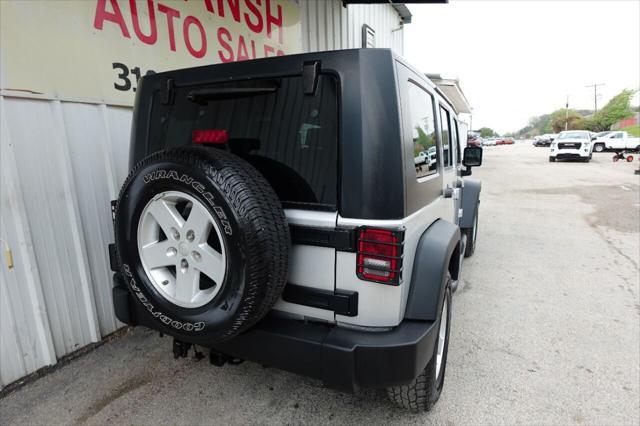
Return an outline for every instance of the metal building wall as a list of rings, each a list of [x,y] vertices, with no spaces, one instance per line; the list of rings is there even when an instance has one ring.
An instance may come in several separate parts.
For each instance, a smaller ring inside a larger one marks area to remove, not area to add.
[[[122,326],[113,314],[107,246],[113,239],[110,206],[128,172],[128,154],[131,108],[94,103],[54,99],[3,90],[0,94],[0,238],[7,240],[13,252],[15,267],[9,270],[3,262],[0,269],[0,388],[44,366],[55,364],[59,358],[100,339]],[[303,36],[302,51],[314,51],[361,47],[361,25],[366,23],[376,31],[376,47],[391,47],[402,55],[402,30],[391,31],[399,27],[399,16],[390,5],[354,5],[344,8],[340,0],[309,0],[300,2]]]
[[[403,30],[400,17],[394,8],[389,4],[353,4],[343,7],[341,0],[310,0],[300,3],[302,26],[302,46],[305,51],[316,51],[355,48],[362,48],[362,25],[366,24],[375,30],[376,48],[390,48],[402,56],[404,52]]]
[[[111,287],[107,246],[113,239],[109,201],[115,197],[117,189],[126,176],[131,109],[103,105],[17,97],[0,96],[0,148],[2,177],[0,193],[0,237],[8,241],[13,252],[15,268],[9,269],[2,264],[0,290],[0,384],[5,385],[44,366],[54,364],[57,359],[105,336],[121,326],[114,316],[111,301]]]

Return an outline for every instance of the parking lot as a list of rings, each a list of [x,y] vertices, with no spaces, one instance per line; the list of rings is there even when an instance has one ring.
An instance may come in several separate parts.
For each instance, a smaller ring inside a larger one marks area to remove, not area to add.
[[[246,423],[364,423],[387,424],[391,422],[432,424],[637,424],[640,420],[640,185],[640,177],[632,173],[639,163],[612,163],[610,154],[595,154],[592,163],[548,163],[548,148],[533,148],[530,143],[485,148],[484,164],[472,176],[483,180],[479,238],[475,256],[465,263],[460,288],[453,298],[454,312],[445,385],[442,397],[432,412],[416,414],[402,411],[388,401],[383,391],[365,391],[355,396],[326,389],[317,381],[251,363],[216,369],[205,360],[173,359],[170,339],[142,329],[134,329],[0,399],[0,424],[105,423],[145,424]]]

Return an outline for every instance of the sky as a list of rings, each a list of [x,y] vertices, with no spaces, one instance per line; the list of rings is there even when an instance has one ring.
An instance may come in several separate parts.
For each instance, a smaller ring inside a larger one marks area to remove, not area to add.
[[[640,0],[566,0],[511,0],[449,0],[448,4],[409,5],[414,19],[405,28],[405,57],[410,63],[426,73],[438,73],[447,78],[457,78],[473,109],[473,128],[489,127],[501,133],[515,131],[525,126],[532,117],[565,107],[567,95],[571,109],[594,109],[594,92],[587,85],[604,83],[599,91],[598,108],[625,88],[640,89]],[[639,96],[632,101],[637,105]]]

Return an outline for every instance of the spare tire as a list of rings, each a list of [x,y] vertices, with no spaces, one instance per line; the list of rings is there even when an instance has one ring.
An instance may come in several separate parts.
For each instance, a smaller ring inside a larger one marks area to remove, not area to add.
[[[181,148],[161,151],[146,157],[134,167],[122,187],[115,212],[115,239],[118,258],[130,291],[151,317],[159,330],[175,336],[186,336],[188,342],[213,343],[233,338],[263,318],[276,302],[286,284],[290,238],[285,216],[275,192],[261,174],[248,163],[235,155],[215,148]]]

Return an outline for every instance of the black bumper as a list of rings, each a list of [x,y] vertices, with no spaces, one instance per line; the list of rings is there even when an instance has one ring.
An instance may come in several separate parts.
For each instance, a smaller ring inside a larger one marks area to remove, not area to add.
[[[589,156],[582,156],[581,154],[577,153],[557,153],[555,157],[557,158],[555,159],[579,159],[586,158]]]
[[[408,384],[423,370],[433,353],[437,337],[437,329],[435,322],[405,320],[398,326],[389,331],[379,332],[359,331],[331,325],[268,316],[248,331],[228,341],[210,345],[195,340],[190,342],[188,336],[176,336],[179,340],[209,347],[217,352],[322,380],[326,386],[351,393],[359,388],[380,388]],[[140,304],[135,302],[117,274],[114,278],[113,298],[116,315],[121,321],[131,325],[142,325],[153,328],[155,319],[151,318]]]

